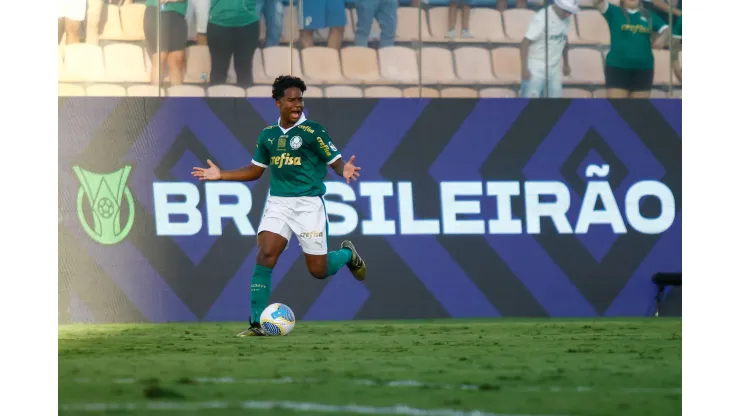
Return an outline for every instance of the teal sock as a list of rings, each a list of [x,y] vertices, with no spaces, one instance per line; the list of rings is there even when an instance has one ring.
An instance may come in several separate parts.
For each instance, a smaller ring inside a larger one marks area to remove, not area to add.
[[[327,277],[335,274],[345,265],[350,262],[352,256],[352,252],[346,248],[339,249],[341,250],[333,251],[328,253],[328,258]]]
[[[271,288],[271,277],[272,269],[265,266],[255,265],[250,288],[252,318],[251,322],[259,322],[260,316],[268,304],[270,298]]]

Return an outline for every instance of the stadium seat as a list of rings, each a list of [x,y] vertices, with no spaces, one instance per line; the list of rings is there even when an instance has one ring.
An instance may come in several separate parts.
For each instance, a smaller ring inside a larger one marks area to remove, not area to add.
[[[675,89],[675,87],[670,95],[670,98],[682,98],[682,89]]]
[[[399,46],[392,46],[378,49],[379,59],[379,64],[381,76],[389,80],[393,80],[403,84],[413,84],[419,82],[417,52],[413,49]]]
[[[589,48],[575,48],[569,49],[568,53],[570,66],[572,71],[570,77],[563,77],[563,84],[590,84],[603,85],[605,81],[603,60],[600,51]]]
[[[65,78],[70,81],[83,82],[101,82],[106,80],[104,61],[101,47],[94,45],[82,43],[67,45],[64,48],[64,70]]]
[[[671,64],[670,51],[666,50],[657,50],[653,50],[655,64],[654,68],[654,84],[659,85],[669,85],[672,80],[673,85],[680,85],[681,83],[676,77]]]
[[[144,30],[144,23],[143,23],[146,6],[141,3],[128,3],[121,6],[119,10],[122,30],[121,40],[137,41],[145,39]]]
[[[205,91],[203,87],[192,85],[175,85],[177,86],[172,86],[167,89],[167,95],[170,97],[205,97]]]
[[[149,84],[141,84],[139,85],[132,85],[127,88],[127,95],[130,97],[162,97],[166,96],[166,92],[164,88],[160,87],[159,95],[157,86]]]
[[[440,98],[440,94],[439,90],[427,87],[421,87],[421,98]],[[413,87],[408,87],[403,90],[403,98],[419,98],[419,89],[418,85]]]
[[[351,46],[340,49],[342,71],[345,77],[349,80],[356,82],[372,84],[383,83],[380,74],[377,51],[375,49],[355,46]]]
[[[580,39],[585,42],[596,43],[604,45],[610,45],[610,33],[608,25],[603,16],[596,10],[583,10],[575,16],[578,24],[578,30]]]
[[[269,78],[265,73],[263,57],[262,50],[257,48],[253,57],[253,82],[257,84],[271,84],[275,80]]]
[[[448,7],[435,7],[428,9],[428,13],[430,36],[431,40],[443,41],[445,40],[445,36],[448,31]],[[456,26],[459,34],[460,16],[458,12],[458,22]]]
[[[289,46],[275,46],[262,49],[265,68],[266,77],[273,80],[279,76],[289,73],[290,68],[291,52]],[[292,51],[292,75],[302,78],[306,78],[301,70],[301,63],[299,51],[295,47]]]
[[[364,89],[364,98],[401,98],[403,95],[401,89],[395,87],[381,86],[375,86]]]
[[[223,97],[242,98],[246,97],[245,89],[237,86],[231,85],[215,85],[207,88],[206,92],[208,97]]]
[[[343,40],[346,42],[354,43],[355,39],[355,22],[352,14],[349,9],[345,8],[346,20],[347,22],[345,26],[344,31]]]
[[[111,84],[93,84],[86,88],[86,96],[109,97],[119,97],[127,95],[126,90],[123,86],[119,85]]]
[[[581,38],[578,30],[578,21],[575,15],[571,17],[571,24],[570,29],[568,35],[568,43],[572,45],[597,45],[599,42],[589,40],[585,40]]]
[[[103,50],[105,64],[106,76],[109,81],[116,82],[148,82],[150,79],[150,69],[146,67],[144,56],[144,52],[141,47],[128,43],[114,43],[106,45]]]
[[[419,34],[419,10],[421,9],[410,7],[397,7],[397,16],[396,40],[402,42],[418,41],[420,39]],[[427,22],[426,10],[421,10],[421,39],[426,40],[431,40],[432,38],[429,32],[429,28]]]
[[[184,82],[187,83],[200,84],[207,83],[210,78],[211,65],[209,48],[205,45],[193,45],[186,48],[186,65],[184,78]]]
[[[421,72],[423,84],[451,84],[460,83],[460,80],[456,77],[453,64],[452,52],[448,48],[434,47],[425,47],[421,49]]]
[[[316,87],[308,86],[306,91],[304,92],[303,96],[307,98],[320,98],[324,97],[324,94],[322,89],[318,87]]]
[[[85,91],[83,87],[78,85],[62,83],[58,83],[58,96],[85,96]]]
[[[320,46],[316,46],[302,49],[301,55],[304,71],[308,81],[312,83],[346,83],[347,79],[343,76],[340,63],[339,53],[336,49]]]
[[[652,89],[651,91],[650,98],[668,98],[668,96],[666,92],[662,90],[656,89]]]
[[[562,98],[594,98],[591,92],[587,90],[583,89],[575,88],[564,88],[562,91]]]
[[[485,8],[473,8],[471,12],[469,25],[471,32],[474,37],[471,41],[475,41],[484,40],[492,42],[508,42],[504,29],[502,16],[501,12],[495,9]],[[461,39],[458,41],[466,41],[466,39]]]
[[[481,98],[516,98],[517,95],[515,91],[510,89],[504,88],[487,88],[481,89],[478,93]]]
[[[607,98],[607,89],[605,88],[600,88],[593,91],[593,97],[596,98]]]
[[[63,82],[67,81],[67,77],[65,72],[64,61],[64,46],[59,44],[58,49],[58,82]]]
[[[246,96],[250,98],[261,97],[272,97],[272,87],[265,85],[260,85],[258,86],[254,86],[246,88]]]
[[[363,98],[363,93],[361,88],[354,86],[339,85],[341,86],[330,86],[325,88],[324,92],[326,97],[331,98]]]
[[[494,74],[498,83],[503,83],[507,84],[514,83],[519,83],[521,80],[521,70],[520,49],[513,47],[500,47],[492,50],[491,55]]]
[[[105,4],[103,6],[103,12],[105,16],[105,20],[101,22],[103,25],[102,32],[99,37],[100,40],[119,40],[123,39],[123,35],[119,7],[115,5]]]
[[[282,28],[281,43],[289,43],[291,36],[293,41],[297,41],[299,38],[299,17],[295,6],[291,7],[289,5],[285,5],[283,9],[283,23]]]
[[[535,13],[533,10],[525,9],[508,9],[503,12],[503,19],[505,32],[508,39],[517,43],[522,41],[532,18]]]
[[[491,53],[486,49],[478,47],[458,47],[454,49],[454,58],[457,77],[469,83],[494,83],[496,79],[493,73],[491,61]]]
[[[478,92],[475,90],[470,88],[456,87],[442,88],[441,95],[442,98],[478,98]]]

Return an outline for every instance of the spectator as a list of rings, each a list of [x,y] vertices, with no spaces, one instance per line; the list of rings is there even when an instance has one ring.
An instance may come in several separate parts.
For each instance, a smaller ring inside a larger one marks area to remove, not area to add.
[[[209,16],[210,0],[189,0],[186,18],[188,25],[188,40],[193,41],[198,45],[207,46],[207,35],[206,35]]]
[[[662,19],[653,12],[642,7],[642,0],[622,0],[620,6],[616,6],[605,0],[596,0],[595,5],[605,18],[610,29],[611,39],[611,47],[606,57],[605,74],[608,98],[649,98],[653,86],[654,70],[654,56],[651,48],[664,46],[670,34],[668,27]],[[653,43],[652,36],[655,31],[660,34]]]
[[[561,73],[568,76],[571,70],[568,60],[568,45],[567,40],[571,25],[571,15],[579,12],[578,0],[554,0],[554,4],[535,13],[530,23],[520,47],[522,75],[521,97],[538,98],[545,96],[551,98],[559,98],[562,94],[562,80]],[[546,54],[545,42],[547,42],[547,52]],[[548,23],[546,28],[545,22],[547,18]],[[563,64],[561,71],[561,59]]]
[[[211,68],[210,81],[211,85],[225,84],[232,56],[233,56],[238,85],[245,88],[251,85],[253,76],[252,65],[254,55],[259,43],[259,18],[256,7],[256,0],[212,0],[210,5],[209,20],[207,27],[207,39],[211,60]]]
[[[63,36],[66,32],[66,44],[74,44],[80,42],[80,32],[81,22],[85,20],[86,12],[87,0],[57,0],[58,12],[58,44],[60,44]]]
[[[187,0],[146,0],[146,7],[144,15],[144,31],[147,49],[151,59],[151,84],[160,85],[163,81],[166,65],[171,85],[178,85],[183,83],[183,68],[188,30],[185,18],[187,7]],[[160,16],[158,23],[157,18],[158,12]],[[159,45],[157,38],[159,34]]]
[[[313,46],[313,31],[319,29],[330,27],[328,38],[328,47],[339,50],[343,41],[344,27],[346,25],[345,4],[345,0],[303,0],[300,16],[300,43],[305,48]]]
[[[258,17],[263,14],[265,16],[266,34],[265,46],[268,47],[279,45],[282,34],[283,24],[283,3],[279,0],[257,0],[256,3],[257,13]]]
[[[456,34],[456,24],[458,3],[462,3],[462,23],[461,38],[471,38],[473,37],[469,29],[470,13],[471,9],[470,0],[449,0],[448,26],[449,30],[445,37],[450,38],[455,38]]]
[[[355,37],[355,42],[357,46],[368,47],[368,40],[372,26],[373,19],[377,19],[381,29],[380,43],[379,47],[393,46],[395,38],[397,19],[398,0],[360,0],[355,3],[357,14],[357,27]]]

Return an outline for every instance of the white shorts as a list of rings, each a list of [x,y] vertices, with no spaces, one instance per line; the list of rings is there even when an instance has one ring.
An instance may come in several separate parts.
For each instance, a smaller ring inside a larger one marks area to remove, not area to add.
[[[520,97],[525,98],[539,98],[544,97],[545,91],[546,77],[544,68],[536,67],[536,70],[531,63],[530,66],[530,72],[531,76],[528,81],[522,82],[520,94]],[[548,98],[560,98],[562,94],[562,69],[558,66],[557,68],[551,69],[547,75],[550,78],[547,80],[548,88]]]
[[[320,255],[327,254],[327,216],[322,198],[317,196],[309,197],[278,197],[270,195],[267,200],[266,205],[258,230],[258,234],[263,231],[267,231],[278,234],[287,239],[289,244],[293,232],[295,234],[304,253],[314,255]]]
[[[68,18],[72,20],[79,21],[84,21],[86,17],[87,0],[57,0],[58,6],[58,18]]]

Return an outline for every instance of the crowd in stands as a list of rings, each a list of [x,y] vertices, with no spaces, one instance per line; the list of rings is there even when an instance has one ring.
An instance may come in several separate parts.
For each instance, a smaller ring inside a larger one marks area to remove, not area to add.
[[[57,0],[59,5],[59,95],[270,96],[269,85],[276,76],[291,72],[304,78],[310,86],[307,96],[398,97],[601,97],[625,98],[680,97],[681,69],[681,0],[114,0]]]

